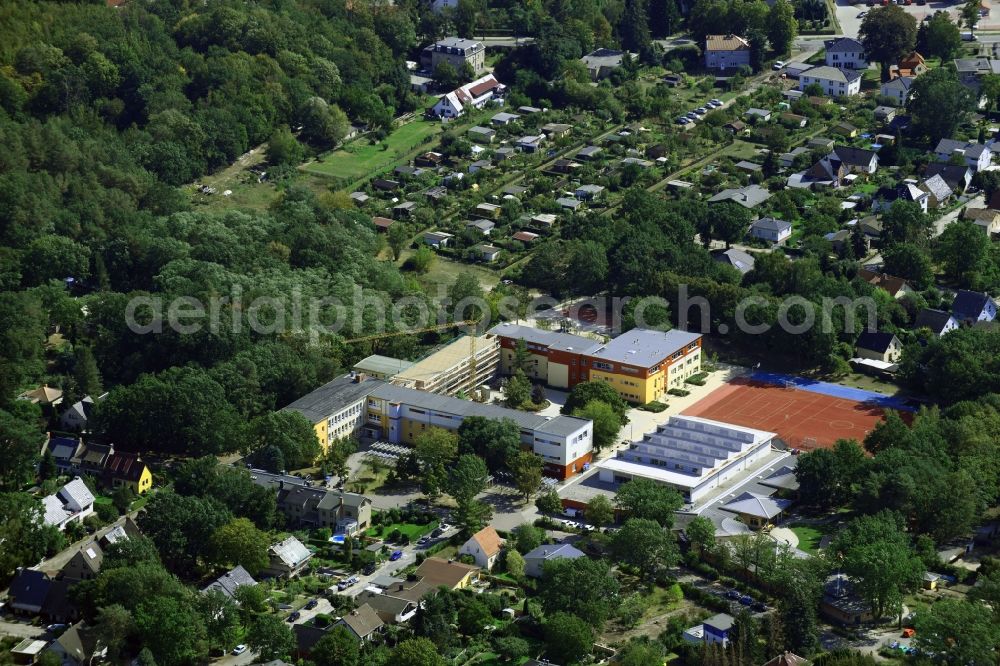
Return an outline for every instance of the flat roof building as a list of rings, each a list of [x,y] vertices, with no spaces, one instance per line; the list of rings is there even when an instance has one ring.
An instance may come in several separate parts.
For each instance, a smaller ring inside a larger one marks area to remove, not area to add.
[[[776,434],[712,420],[688,416],[672,416],[668,421],[616,456],[597,464],[601,481],[618,485],[636,478],[648,479],[678,490],[687,502],[696,503],[731,478],[762,463],[765,459]]]
[[[409,368],[413,363],[409,361],[375,354],[377,355],[371,355],[359,361],[353,366],[353,370],[371,377],[382,380],[388,380],[393,376]]]
[[[394,375],[391,380],[394,384],[427,392],[451,395],[461,392],[470,394],[483,384],[493,379],[497,372],[499,357],[499,342],[494,336],[462,336]]]
[[[510,323],[502,323],[489,330],[501,340],[500,373],[507,375],[513,374],[518,343],[522,340],[529,357],[526,374],[553,387],[568,389],[583,381],[603,381],[609,383],[626,401],[642,404],[661,399],[669,389],[681,386],[685,379],[699,372],[701,368],[701,334],[678,330],[662,331],[646,329],[632,329],[605,343],[581,336],[544,330]]]
[[[386,382],[368,377],[361,373],[352,373],[332,380],[288,405],[283,410],[299,412],[312,424],[324,453],[328,449],[331,441],[356,435],[363,421],[364,403],[366,397],[373,389]]]

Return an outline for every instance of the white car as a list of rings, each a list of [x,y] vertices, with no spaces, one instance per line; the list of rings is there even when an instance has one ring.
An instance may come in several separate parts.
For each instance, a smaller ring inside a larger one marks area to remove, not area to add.
[[[857,16],[858,19],[864,18],[869,13],[866,11],[861,11]]]
[[[248,645],[240,644],[233,649],[232,654],[237,656],[242,654],[247,651],[248,647],[246,646]]]
[[[778,60],[772,65],[772,69],[776,71],[784,68],[786,64],[784,61]]]

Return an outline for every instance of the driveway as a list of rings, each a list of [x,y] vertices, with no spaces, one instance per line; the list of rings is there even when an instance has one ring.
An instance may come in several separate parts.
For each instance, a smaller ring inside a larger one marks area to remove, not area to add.
[[[21,639],[26,638],[40,638],[46,634],[44,627],[36,626],[22,622],[15,622],[10,620],[0,620],[0,636],[8,636]]]

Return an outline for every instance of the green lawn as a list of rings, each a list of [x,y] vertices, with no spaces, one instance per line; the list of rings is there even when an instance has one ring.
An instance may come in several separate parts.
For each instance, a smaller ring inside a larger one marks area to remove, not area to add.
[[[824,525],[817,526],[813,525],[794,524],[788,527],[795,533],[799,540],[798,548],[810,554],[815,554],[822,539],[827,533]]]
[[[365,136],[348,144],[343,148],[321,156],[315,161],[307,163],[301,167],[302,171],[348,180],[354,180],[391,165],[418,147],[428,138],[441,131],[442,123],[422,120],[414,120],[396,129],[383,141],[374,146]]]
[[[432,521],[426,525],[422,525],[410,523],[395,523],[388,525],[381,526],[382,530],[380,534],[376,532],[376,527],[371,528],[365,533],[369,536],[375,537],[379,536],[386,537],[397,529],[403,534],[407,535],[411,541],[413,541],[430,532],[438,526],[438,521]]]

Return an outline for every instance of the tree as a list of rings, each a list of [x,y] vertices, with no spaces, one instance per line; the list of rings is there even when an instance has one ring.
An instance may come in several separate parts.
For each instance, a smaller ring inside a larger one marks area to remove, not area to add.
[[[963,287],[980,288],[1000,282],[1000,264],[995,257],[991,241],[978,225],[970,220],[958,219],[947,225],[936,240],[934,248],[935,258],[942,266],[947,276]]]
[[[946,12],[937,12],[925,23],[926,27],[925,37],[927,54],[931,56],[936,56],[945,61],[952,59],[961,47],[961,36],[959,28],[951,19],[950,15]]]
[[[808,589],[802,586],[792,586],[785,590],[779,601],[779,612],[785,640],[785,649],[805,657],[811,656],[819,646],[816,613],[818,599],[814,598]]]
[[[332,147],[341,141],[346,134],[349,124],[346,114],[337,106],[330,104],[320,97],[311,97],[306,102],[300,112],[302,125],[301,137],[310,144],[318,148],[327,149]]]
[[[779,56],[789,52],[797,34],[798,23],[794,14],[794,9],[788,0],[776,0],[769,13],[768,22],[768,39],[772,48]]]
[[[521,553],[516,550],[508,550],[506,553],[506,565],[507,573],[516,580],[521,581],[525,574],[525,560]]]
[[[904,593],[917,589],[924,572],[924,565],[907,544],[885,541],[876,541],[857,546],[847,552],[843,564],[843,570],[856,582],[856,591],[871,605],[875,618],[882,618],[889,612],[893,618],[900,615]]]
[[[348,468],[348,458],[357,451],[357,445],[356,441],[350,438],[342,438],[331,441],[326,452],[323,456],[321,467],[329,469],[331,474],[337,477],[341,485],[346,482],[349,471]]]
[[[604,495],[599,495],[594,496],[588,503],[585,512],[585,516],[587,523],[599,527],[606,525],[614,520],[614,507],[610,500]]]
[[[672,527],[674,519],[674,512],[681,508],[683,500],[678,492],[671,488],[657,484],[647,479],[634,479],[620,486],[615,497],[616,508],[633,518],[641,518],[653,520],[668,530]]]
[[[549,489],[539,495],[535,502],[539,512],[556,515],[562,513],[562,505],[560,497],[555,489]]]
[[[214,589],[205,592],[198,596],[196,603],[199,613],[206,628],[206,635],[211,649],[226,652],[238,643],[240,636],[240,613],[238,608],[231,598],[220,590]]]
[[[965,122],[975,105],[973,95],[958,79],[954,71],[946,68],[939,68],[930,71],[914,80],[911,89],[911,96],[907,104],[907,110],[912,114],[916,130],[934,141],[954,135],[958,126]],[[871,12],[895,9],[902,11],[897,5]]]
[[[46,441],[45,433],[39,426],[38,419],[32,418],[31,410],[17,405],[15,411],[0,410],[0,489],[9,490],[19,489],[23,484],[32,478],[41,447]]]
[[[890,209],[883,216],[883,227],[882,242],[887,248],[897,243],[903,243],[919,245],[926,244],[931,227],[931,221],[929,216],[923,212],[919,204],[909,201],[895,201]]]
[[[933,267],[930,257],[926,251],[918,245],[910,243],[896,243],[886,248],[882,253],[885,272],[908,280],[918,289],[925,289],[933,283]]]
[[[593,400],[574,412],[574,416],[593,421],[593,449],[597,452],[612,446],[616,443],[620,429],[620,419],[611,406],[599,400]]]
[[[543,565],[543,574],[538,584],[538,595],[546,614],[561,612],[572,613],[597,629],[610,617],[617,603],[617,599],[620,587],[618,581],[612,574],[606,561],[585,558],[548,560]]]
[[[320,447],[313,425],[299,412],[282,410],[268,413],[254,419],[250,424],[245,452],[252,457],[254,452],[269,447],[274,447],[281,451],[285,463],[291,469],[297,469],[311,465],[320,454]]]
[[[593,381],[586,381],[575,384],[566,399],[565,403],[561,409],[562,414],[571,415],[578,409],[582,408],[589,403],[596,400],[611,406],[619,418],[620,425],[624,426],[628,424],[627,412],[629,408],[628,404],[614,388],[605,382]]]
[[[649,49],[651,38],[648,22],[646,4],[645,0],[625,0],[623,14],[618,26],[618,30],[621,38],[622,47],[629,51],[642,53]]]
[[[510,408],[517,409],[522,405],[529,401],[531,393],[531,383],[523,373],[518,372],[506,380],[504,384],[504,405]]]
[[[403,641],[392,650],[390,661],[394,666],[445,666],[445,662],[434,643],[425,638],[416,638]]]
[[[890,66],[915,49],[917,27],[915,18],[897,5],[873,8],[863,20],[858,34],[867,56],[871,61],[880,63],[882,70],[882,80],[888,80]]]
[[[544,627],[545,641],[549,654],[562,663],[572,664],[580,661],[589,654],[592,648],[594,637],[593,629],[588,624],[578,617],[565,612],[558,612],[547,618]]]
[[[458,502],[453,514],[453,519],[464,535],[471,535],[482,529],[492,519],[492,507],[484,502],[473,499],[465,499]]]
[[[961,9],[960,12],[962,19],[973,34],[980,16],[981,4],[978,0],[966,0]]]
[[[449,91],[457,88],[460,82],[458,71],[450,62],[442,60],[438,63],[433,72],[433,78],[439,89]]]
[[[525,554],[540,546],[545,536],[545,532],[530,523],[522,523],[514,528],[511,532],[512,541],[514,546],[519,553]]]
[[[422,432],[415,438],[414,452],[421,467],[422,478],[421,483],[423,492],[432,500],[440,495],[447,481],[449,464],[456,458],[458,449],[458,437],[453,433],[442,428],[432,427]]]
[[[107,647],[109,655],[112,659],[117,658],[128,640],[135,630],[135,623],[131,612],[120,604],[113,604],[99,609],[95,625],[95,633],[99,638],[101,644]]]
[[[910,440],[910,430],[897,411],[890,410],[885,413],[884,420],[876,424],[874,428],[869,432],[864,441],[864,449],[873,455],[898,447],[904,447]]]
[[[459,454],[474,454],[483,458],[489,470],[496,471],[510,466],[520,452],[520,429],[512,419],[492,419],[476,416],[465,418],[458,429],[459,443]]]
[[[485,490],[489,473],[482,458],[472,454],[466,454],[459,457],[452,467],[449,475],[448,492],[458,503],[470,501]]]
[[[514,459],[510,465],[510,469],[513,476],[514,484],[519,493],[524,496],[525,502],[529,501],[531,496],[540,489],[544,462],[541,457],[531,451],[521,451]]]
[[[191,574],[198,559],[210,552],[211,538],[215,531],[232,520],[231,514],[215,500],[183,496],[167,490],[155,494],[146,505],[145,510],[138,518],[139,528],[156,546],[164,562],[171,571]]]
[[[699,553],[705,552],[707,550],[712,550],[715,544],[715,526],[709,518],[702,516],[695,516],[688,524],[684,531],[691,546]]]
[[[985,74],[980,81],[979,92],[981,96],[987,100],[987,110],[993,110],[1000,100],[1000,76],[993,74]],[[989,196],[993,193],[992,192],[984,192],[987,201],[989,201]],[[982,172],[988,174],[993,172]],[[996,176],[991,177],[996,179]]]
[[[360,662],[360,653],[358,641],[345,626],[335,626],[320,639],[311,650],[310,659],[318,666],[358,666]]]
[[[275,166],[294,166],[300,164],[304,157],[304,149],[287,127],[280,127],[270,137],[266,151],[268,163]]]
[[[414,252],[408,261],[412,266],[413,270],[420,274],[424,274],[428,272],[432,266],[436,257],[432,249],[426,245],[420,245]]]
[[[923,652],[933,654],[945,664],[996,664],[996,647],[1000,642],[1000,626],[994,622],[991,613],[979,602],[945,598],[938,601],[925,610],[915,612],[914,625],[916,632],[914,643]]]
[[[263,614],[255,617],[247,631],[246,644],[252,651],[258,653],[258,658],[263,661],[268,661],[276,659],[287,659],[295,648],[295,637],[288,625],[277,616],[268,614]]]
[[[83,396],[98,397],[102,392],[102,382],[99,370],[91,348],[85,345],[75,345],[74,350],[74,377],[78,389]]]
[[[485,302],[484,293],[477,277],[472,272],[462,272],[457,277],[455,281],[448,289],[448,296],[454,321],[478,321],[487,314],[484,310]]]
[[[529,655],[531,648],[528,642],[522,638],[515,636],[507,636],[499,638],[494,641],[494,648],[499,655],[507,661],[512,662]]]
[[[218,528],[212,536],[209,548],[213,560],[220,565],[230,567],[237,565],[243,566],[251,576],[255,576],[269,564],[268,550],[271,542],[268,534],[257,529],[251,521],[245,518],[238,518]]]
[[[639,518],[630,518],[614,535],[612,542],[612,550],[617,558],[638,568],[647,577],[656,573],[660,568],[673,566],[678,558],[677,548],[671,533],[667,532],[656,521]]]
[[[651,664],[661,664],[665,655],[663,647],[659,643],[649,640],[641,640],[633,639],[627,643],[619,652],[616,656],[616,663],[622,666],[647,666]]]

